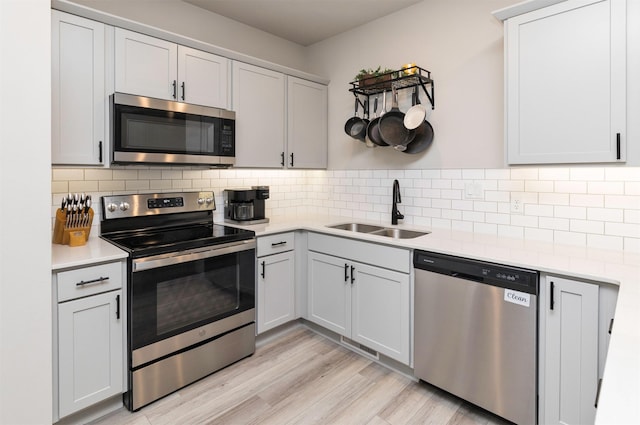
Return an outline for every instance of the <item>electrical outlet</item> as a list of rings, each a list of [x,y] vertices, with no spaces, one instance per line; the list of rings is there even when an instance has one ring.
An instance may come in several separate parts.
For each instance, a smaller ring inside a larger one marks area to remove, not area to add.
[[[523,214],[524,212],[524,207],[523,198],[521,194],[519,193],[512,193],[511,196],[511,207],[510,209],[512,214]]]

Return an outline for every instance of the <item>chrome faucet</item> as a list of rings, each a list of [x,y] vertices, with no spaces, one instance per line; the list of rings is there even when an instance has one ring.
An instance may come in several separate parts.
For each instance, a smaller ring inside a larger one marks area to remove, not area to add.
[[[397,203],[401,203],[401,199],[399,183],[397,179],[393,181],[393,200],[391,216],[391,225],[398,225],[398,219],[403,219],[404,215],[399,212],[397,208]]]

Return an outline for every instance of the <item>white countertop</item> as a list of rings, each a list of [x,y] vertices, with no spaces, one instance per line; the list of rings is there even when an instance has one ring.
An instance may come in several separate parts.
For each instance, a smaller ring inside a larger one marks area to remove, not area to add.
[[[596,419],[596,424],[640,424],[640,255],[621,251],[603,250],[470,233],[405,225],[391,226],[387,223],[382,223],[350,218],[319,216],[297,216],[293,217],[272,218],[269,223],[250,226],[236,226],[256,231],[257,236],[300,230],[314,231],[407,248],[419,249],[533,269],[549,273],[618,285],[619,291],[616,309],[614,330],[611,336]],[[90,238],[86,246],[80,247],[53,245],[52,256],[52,269],[55,270],[126,258],[126,253],[98,237]],[[431,231],[428,235],[412,239],[397,239],[327,228],[327,225],[355,222],[418,230]]]
[[[66,245],[56,244],[52,244],[52,271],[57,271],[69,268],[85,266],[102,262],[115,261],[121,259],[127,258],[128,254],[124,251],[114,246],[114,245],[99,238],[90,236],[86,244],[82,246],[72,247]]]

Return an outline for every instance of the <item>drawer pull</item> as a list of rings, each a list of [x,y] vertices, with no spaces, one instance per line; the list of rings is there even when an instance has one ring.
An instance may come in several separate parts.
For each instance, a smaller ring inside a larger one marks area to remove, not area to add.
[[[101,283],[105,281],[109,280],[109,277],[101,277],[96,279],[85,281],[81,281],[78,283],[76,283],[76,286],[83,286],[89,284],[97,283]]]
[[[270,244],[272,245],[270,246],[274,247],[286,245],[287,242],[285,241],[281,241],[279,242]]]

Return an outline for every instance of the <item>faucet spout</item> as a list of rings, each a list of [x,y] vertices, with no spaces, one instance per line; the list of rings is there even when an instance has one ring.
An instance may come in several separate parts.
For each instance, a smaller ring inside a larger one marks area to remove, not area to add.
[[[399,212],[397,206],[398,203],[401,203],[401,199],[399,183],[397,179],[393,181],[393,197],[391,217],[391,225],[398,225],[398,219],[403,219],[404,215]]]

